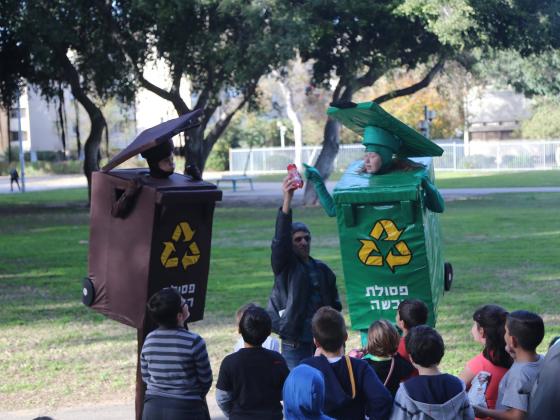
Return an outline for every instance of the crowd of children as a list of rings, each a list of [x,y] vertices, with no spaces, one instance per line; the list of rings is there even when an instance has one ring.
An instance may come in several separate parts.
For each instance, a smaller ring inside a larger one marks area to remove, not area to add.
[[[344,320],[340,312],[329,307],[321,307],[312,318],[312,332],[316,353],[290,371],[278,348],[278,341],[271,337],[271,319],[267,312],[256,304],[245,305],[236,313],[240,338],[234,352],[224,358],[220,366],[216,388],[216,401],[223,412],[229,419],[419,419],[531,419],[553,419],[557,417],[560,385],[550,372],[559,373],[560,344],[553,342],[546,359],[535,351],[544,337],[544,323],[540,316],[531,312],[520,310],[509,313],[499,305],[485,305],[474,312],[471,332],[474,340],[482,346],[482,352],[467,362],[459,377],[439,371],[439,365],[445,353],[444,341],[436,330],[426,325],[428,312],[425,304],[418,300],[404,300],[397,309],[396,326],[403,331],[401,338],[396,327],[386,319],[373,322],[368,331],[367,344],[358,358],[347,356],[345,345],[348,336]],[[148,304],[149,312],[160,327],[148,334],[141,353],[142,378],[147,385],[143,419],[209,419],[205,400],[212,378],[205,342],[200,336],[185,329],[183,324],[188,317],[188,307],[175,289],[164,289],[152,297]]]

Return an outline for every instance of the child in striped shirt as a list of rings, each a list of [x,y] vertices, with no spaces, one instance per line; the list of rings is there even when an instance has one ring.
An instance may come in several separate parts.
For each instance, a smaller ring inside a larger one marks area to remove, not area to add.
[[[204,419],[209,419],[205,398],[212,382],[212,373],[204,340],[199,335],[184,329],[184,323],[190,314],[186,302],[174,288],[165,288],[151,297],[148,303],[148,312],[158,325],[157,329],[147,335],[141,353],[141,367],[142,377],[147,386],[142,420]]]

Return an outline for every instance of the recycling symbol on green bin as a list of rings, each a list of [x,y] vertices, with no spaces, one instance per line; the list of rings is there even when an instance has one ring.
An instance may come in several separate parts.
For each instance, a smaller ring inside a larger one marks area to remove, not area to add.
[[[374,240],[359,240],[362,245],[358,252],[358,257],[363,264],[370,266],[382,266],[386,263],[393,273],[397,266],[407,265],[412,260],[412,254],[408,246],[405,241],[399,239],[404,229],[399,230],[396,225],[392,220],[384,219],[376,222],[369,235]],[[394,242],[387,254],[383,256],[378,245],[378,241],[387,241]]]

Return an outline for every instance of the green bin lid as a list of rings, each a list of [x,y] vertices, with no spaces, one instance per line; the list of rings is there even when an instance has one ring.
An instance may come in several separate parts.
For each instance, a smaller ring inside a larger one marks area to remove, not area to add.
[[[419,199],[419,192],[421,188],[422,179],[428,175],[432,164],[430,156],[413,160],[416,162],[421,163],[425,166],[406,171],[400,170],[394,171],[381,175],[372,175],[361,171],[362,161],[356,161],[349,166],[333,190],[333,196],[335,203],[379,203],[393,201],[409,200],[414,201]]]
[[[433,142],[418,132],[391,115],[374,102],[363,102],[350,107],[342,107],[330,106],[327,111],[328,115],[340,122],[348,128],[364,137],[363,142],[367,150],[378,145],[391,148],[397,155],[404,157],[439,156],[443,155],[443,149]],[[391,137],[395,137],[395,142],[388,141]]]

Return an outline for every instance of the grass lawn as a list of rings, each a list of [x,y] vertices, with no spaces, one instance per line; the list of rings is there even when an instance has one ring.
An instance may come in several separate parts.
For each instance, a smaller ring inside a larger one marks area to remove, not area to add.
[[[439,188],[485,188],[528,187],[556,187],[560,186],[560,170],[546,170],[540,171],[536,170],[534,171],[513,171],[509,172],[505,171],[495,171],[445,172],[447,171],[436,172],[436,183]]]
[[[436,171],[436,183],[439,188],[482,188],[505,187],[531,187],[560,186],[560,170],[526,171],[476,171]],[[255,177],[257,181],[277,182],[283,179],[284,174],[274,174],[272,175],[263,175]],[[330,180],[337,181],[341,178],[342,172],[336,172],[331,175]]]
[[[64,192],[32,193],[0,197],[0,362],[3,374],[0,384],[0,411],[36,407],[59,406],[133,399],[136,361],[136,335],[133,329],[106,319],[81,304],[80,281],[87,272],[88,212],[80,206],[58,207],[47,205],[53,198],[60,201],[82,201],[78,189]],[[543,353],[549,340],[560,333],[560,312],[558,308],[558,291],[560,287],[560,221],[556,213],[560,200],[560,193],[544,194],[503,194],[450,202],[442,217],[445,257],[454,264],[455,280],[452,291],[445,296],[439,310],[438,328],[444,337],[447,349],[442,368],[456,374],[468,359],[481,350],[470,336],[471,314],[481,304],[495,302],[511,310],[523,308],[537,312],[544,317],[547,331],[545,340],[539,349]],[[252,300],[265,305],[272,283],[269,254],[275,213],[274,208],[218,208],[215,215],[212,256],[205,320],[191,326],[207,340],[213,369],[216,377],[221,359],[231,350],[236,339],[233,313],[242,304]],[[338,274],[340,289],[344,298],[344,291],[335,220],[325,217],[320,208],[295,209],[297,219],[306,220],[314,234],[313,255],[328,262]],[[357,334],[351,334],[350,347],[358,344]]]

